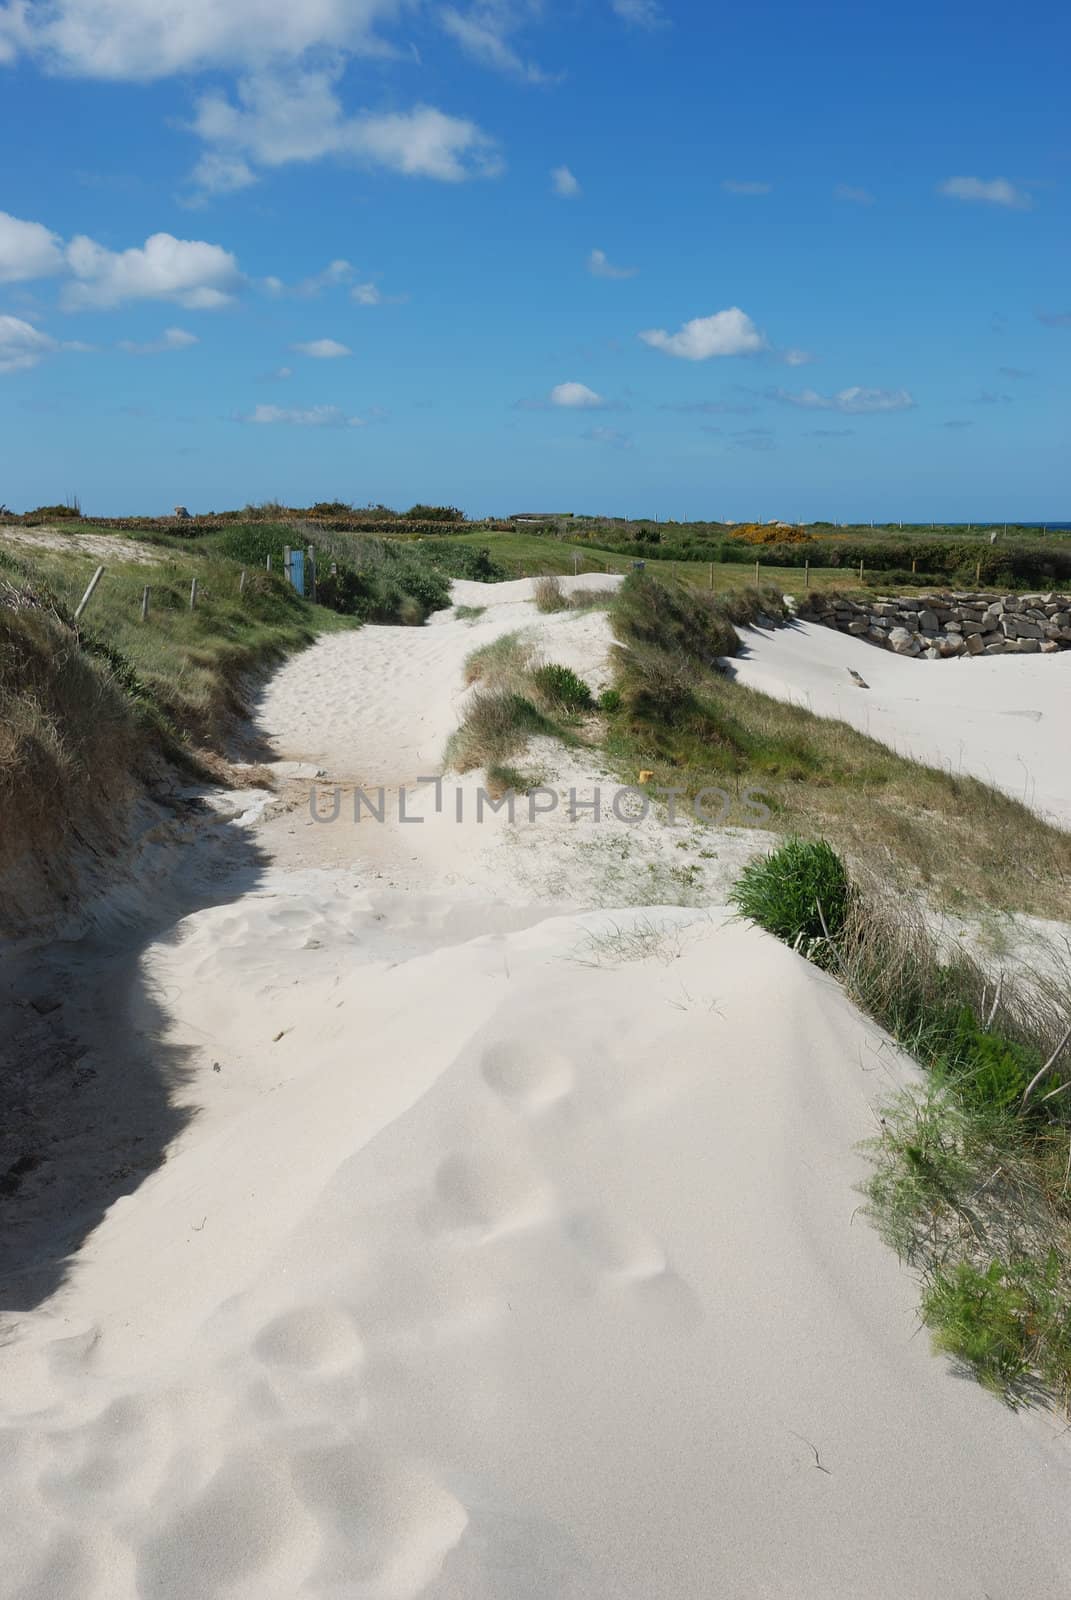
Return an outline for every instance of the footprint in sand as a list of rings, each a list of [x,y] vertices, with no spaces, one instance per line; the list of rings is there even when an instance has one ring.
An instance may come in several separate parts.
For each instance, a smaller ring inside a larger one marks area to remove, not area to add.
[[[605,1278],[622,1283],[633,1283],[651,1280],[666,1272],[668,1265],[665,1253],[657,1241],[629,1222],[591,1211],[574,1217],[567,1226],[569,1235],[582,1254]]]
[[[688,1332],[705,1319],[702,1306],[691,1288],[670,1264],[665,1251],[658,1241],[633,1224],[594,1211],[573,1216],[567,1227],[568,1235],[583,1257],[593,1269],[598,1287],[629,1293],[635,1311],[658,1326],[677,1333]]]
[[[351,1371],[364,1363],[364,1347],[352,1319],[345,1310],[329,1304],[314,1304],[296,1308],[276,1318],[267,1324],[257,1339],[254,1348],[261,1360],[272,1367],[296,1369],[325,1376]]]
[[[513,1039],[496,1042],[484,1052],[480,1068],[483,1079],[502,1099],[523,1111],[533,1113],[543,1110],[565,1098],[573,1090],[574,1072],[571,1064],[564,1055]]]
[[[549,1183],[518,1150],[495,1150],[452,1155],[442,1162],[436,1172],[434,1186],[440,1216],[432,1224],[460,1230],[479,1229],[494,1235],[513,1232],[546,1220],[553,1212],[553,1191]]]

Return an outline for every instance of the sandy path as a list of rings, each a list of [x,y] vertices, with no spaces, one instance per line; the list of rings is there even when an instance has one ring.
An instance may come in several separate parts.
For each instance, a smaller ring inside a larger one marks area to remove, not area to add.
[[[489,846],[472,826],[432,826],[426,809],[420,845],[400,844],[400,824],[349,838],[352,866],[294,863],[319,826],[281,818],[260,830],[285,856],[248,891],[187,918],[145,957],[145,985],[167,1005],[169,1047],[186,1052],[185,1099],[199,1111],[163,1167],[112,1210],[81,1252],[67,1288],[7,1331],[0,1358],[5,1413],[0,1465],[0,1597],[36,1600],[707,1600],[716,1595],[792,1600],[951,1600],[1068,1594],[1067,1438],[1053,1418],[1013,1414],[931,1355],[915,1321],[916,1286],[857,1214],[858,1142],[875,1128],[875,1105],[907,1069],[829,980],[772,939],[702,909],[649,906],[562,914],[595,841],[560,823],[524,839],[502,826]],[[504,595],[470,631],[448,618],[423,631],[371,630],[326,642],[284,667],[263,703],[280,752],[347,776],[399,781],[437,752],[458,704],[457,665],[480,634],[530,616],[526,600]],[[566,873],[563,896],[522,894],[512,862],[526,848]],[[590,650],[592,618],[545,618],[547,651]],[[412,877],[391,888],[374,859],[401,871],[413,851]],[[336,710],[310,713],[314,685]]]
[[[1071,654],[917,661],[904,658],[816,624],[802,622],[778,631],[745,630],[746,653],[732,664],[739,682],[802,706],[820,715],[838,718],[926,764],[976,776],[1067,826],[1071,824]],[[860,690],[848,674],[856,670],[870,687]]]

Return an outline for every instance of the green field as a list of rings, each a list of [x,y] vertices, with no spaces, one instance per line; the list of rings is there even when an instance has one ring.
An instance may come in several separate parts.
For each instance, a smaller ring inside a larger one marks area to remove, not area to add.
[[[493,559],[519,576],[604,572],[623,575],[634,569],[631,558],[599,547],[535,535],[482,530],[450,537],[451,544],[488,549]],[[650,560],[646,568],[654,577],[677,578],[706,587],[713,586],[717,593],[743,588],[756,583],[755,564]],[[758,547],[760,581],[776,584],[789,594],[802,595],[806,586],[832,589],[859,588],[858,572],[842,568],[814,568],[807,577],[802,567],[785,567],[764,563]]]

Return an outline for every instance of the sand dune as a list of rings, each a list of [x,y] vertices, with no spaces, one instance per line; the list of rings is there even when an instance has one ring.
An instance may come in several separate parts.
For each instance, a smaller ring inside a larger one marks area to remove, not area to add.
[[[980,778],[1066,826],[1071,826],[1071,761],[1068,754],[1071,723],[1071,653],[916,662],[813,623],[798,622],[783,630],[744,629],[746,652],[731,665],[739,681],[761,691],[802,705],[820,715],[838,718],[921,762]],[[853,668],[865,679],[868,689],[856,687],[849,674]]]
[[[828,978],[767,936],[703,907],[562,908],[593,893],[592,830],[433,825],[426,788],[423,826],[382,825],[307,861],[325,831],[292,815],[258,827],[277,859],[256,885],[188,918],[147,952],[143,980],[167,1011],[166,1045],[189,1058],[183,1097],[197,1112],[158,1171],[108,1213],[51,1301],[7,1327],[0,1353],[4,1435],[0,1458],[1,1597],[38,1600],[705,1600],[715,1595],[813,1600],[942,1600],[1067,1595],[1071,1574],[1066,1528],[1067,1438],[1056,1418],[1013,1414],[931,1354],[915,1320],[916,1286],[857,1213],[861,1140],[874,1130],[876,1104],[910,1069]],[[521,622],[597,680],[608,644],[603,617],[540,616],[506,585],[480,621],[332,637],[284,666],[260,711],[282,757],[308,761],[340,780],[401,782],[437,760],[461,702],[460,661],[476,642]],[[557,860],[555,888],[524,882],[515,862]]]

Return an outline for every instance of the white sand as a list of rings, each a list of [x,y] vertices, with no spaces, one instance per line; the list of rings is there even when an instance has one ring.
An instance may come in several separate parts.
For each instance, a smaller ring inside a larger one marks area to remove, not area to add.
[[[490,829],[433,820],[426,788],[422,824],[335,832],[291,813],[259,827],[278,860],[253,889],[190,917],[146,955],[144,981],[168,1010],[168,1042],[189,1052],[184,1098],[199,1111],[160,1170],[109,1211],[52,1301],[8,1326],[0,1357],[5,1429],[0,1456],[0,1596],[29,1600],[451,1600],[951,1600],[1068,1594],[1067,1441],[1056,1418],[1013,1414],[931,1354],[915,1320],[916,1286],[856,1211],[864,1163],[853,1147],[875,1128],[874,1107],[907,1069],[829,980],[769,937],[705,910],[665,906],[562,913],[606,877],[576,875],[596,843],[594,823]],[[597,682],[607,640],[599,617],[539,617],[522,598],[490,594],[486,620],[333,637],[284,667],[263,703],[281,755],[347,780],[399,782],[433,766],[456,713],[465,651],[518,620],[540,627],[548,655],[574,657]],[[526,852],[565,876],[559,892],[525,884],[513,863]],[[672,851],[652,836],[636,848],[638,872]]]
[[[1071,653],[922,661],[905,658],[817,624],[802,621],[782,630],[744,629],[746,653],[732,664],[740,682],[825,716],[841,719],[893,748],[927,764],[978,777],[1064,825],[1071,826]],[[854,668],[870,687],[861,690],[849,676]]]

